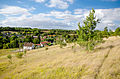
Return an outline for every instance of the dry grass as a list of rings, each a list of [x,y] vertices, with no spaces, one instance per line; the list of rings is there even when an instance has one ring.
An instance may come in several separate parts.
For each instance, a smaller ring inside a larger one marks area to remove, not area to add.
[[[66,47],[60,48],[58,45],[49,47],[47,51],[47,54],[45,48],[35,49],[37,50],[28,51],[26,56],[25,56],[21,59],[17,59],[13,54],[13,60],[12,58],[13,64],[10,64],[8,61],[7,57],[4,57],[0,58],[0,79],[120,79],[120,41],[119,37],[118,39],[110,40],[108,40],[104,43],[98,46],[97,45],[96,51],[90,52],[88,52],[79,47],[77,44],[75,48],[76,50],[75,54],[72,48],[73,44],[68,44]],[[2,60],[3,58],[4,60],[4,61]]]
[[[0,49],[0,56],[1,56],[14,53],[13,51],[14,51],[19,48],[12,48],[10,49]]]

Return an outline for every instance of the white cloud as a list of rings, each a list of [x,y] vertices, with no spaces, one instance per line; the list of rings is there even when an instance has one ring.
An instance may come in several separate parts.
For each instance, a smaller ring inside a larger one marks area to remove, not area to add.
[[[97,28],[99,29],[103,28],[102,29],[107,26],[109,27],[110,25],[110,27],[113,26],[113,28],[116,24],[116,26],[120,24],[117,22],[120,22],[120,8],[114,8],[112,9],[95,9],[95,13],[96,17],[97,18],[102,20],[100,22],[102,23],[98,24]],[[82,16],[83,18],[81,19],[85,19],[85,17],[89,15],[89,10],[85,9],[75,9],[74,12],[74,14],[78,15],[78,14]]]
[[[20,4],[24,2],[18,0],[17,3],[21,3]]]
[[[61,9],[67,9],[69,7],[69,3],[73,4],[72,3],[75,1],[73,0],[50,0],[48,5],[47,3],[46,6],[51,7],[53,7]]]
[[[5,16],[12,15],[18,15],[23,14],[30,15],[29,11],[36,9],[32,7],[33,8],[27,9],[16,6],[6,6],[2,9],[0,9],[0,14],[7,15]]]
[[[82,14],[90,12],[88,10],[88,9],[75,9],[74,12],[74,14]]]
[[[52,7],[51,8],[53,7],[61,9],[67,9],[69,6],[71,4],[75,1],[73,0],[48,0],[48,3],[44,4],[48,7]],[[45,0],[33,0],[36,2],[41,3],[47,1]]]
[[[38,26],[36,27],[40,26],[40,28],[57,28],[55,29],[60,28],[61,28],[65,29],[66,27],[66,29],[70,27],[64,20],[57,20],[57,17],[55,16],[53,16],[53,12],[49,12],[51,13],[46,14],[48,13],[43,13],[35,14],[29,15],[31,16],[22,15],[18,17],[6,17],[6,19],[2,21],[2,25],[17,26],[30,26],[35,27]],[[65,11],[65,13],[70,13],[67,11]],[[54,19],[50,17],[56,17]]]
[[[58,11],[51,11],[50,14],[58,19],[66,19],[64,18],[72,14],[71,13],[71,12],[66,10],[67,11],[62,12]]]
[[[32,8],[28,9],[28,11],[32,11],[36,9],[37,8],[31,7]]]
[[[50,0],[50,4],[49,5],[47,4],[48,7],[56,7],[60,9],[64,9],[68,8],[69,4],[68,6],[68,3],[62,0]]]
[[[35,2],[39,2],[40,3],[45,2],[45,0],[35,0]]]
[[[7,15],[10,14],[10,15],[12,14],[16,15],[14,14],[18,14],[20,13],[20,15],[21,16],[6,16],[6,19],[2,20],[1,23],[3,25],[17,26],[30,26],[34,27],[37,26],[41,26],[38,28],[54,28],[58,29],[57,28],[65,29],[69,28],[67,29],[76,29],[78,27],[77,24],[79,21],[82,25],[83,24],[83,20],[85,20],[85,17],[89,15],[89,10],[87,9],[75,9],[73,13],[72,12],[67,10],[63,11],[56,11],[54,10],[48,13],[40,13],[36,14],[31,14],[31,10],[34,10],[34,8],[29,9],[25,9],[24,7],[25,11],[23,9],[23,14],[21,11],[21,14],[19,11],[19,13],[16,11],[11,12],[7,11],[8,12],[3,11],[3,8],[1,13],[1,8],[0,10],[0,14],[6,13]],[[119,25],[120,21],[120,8],[114,8],[112,9],[95,9],[95,14],[97,18],[101,19],[101,23],[99,25],[98,23],[97,29],[102,29],[106,26],[109,26],[111,28],[113,26]],[[26,15],[26,13],[28,13],[32,15]]]

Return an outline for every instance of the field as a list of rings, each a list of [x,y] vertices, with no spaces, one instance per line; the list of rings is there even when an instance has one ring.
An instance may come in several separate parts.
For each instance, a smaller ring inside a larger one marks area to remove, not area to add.
[[[11,54],[15,53],[15,50],[19,49],[17,48],[13,48],[9,49],[0,49],[0,56],[7,55],[7,54]]]
[[[1,56],[0,59],[0,79],[120,79],[120,38],[116,37],[115,37],[107,39],[104,43],[103,43],[97,46],[96,47],[94,51],[89,52],[85,50],[78,45],[77,45],[73,48],[71,47],[75,44],[72,43],[67,45],[66,47],[60,48],[59,45],[48,47],[48,50],[45,50],[45,48],[41,48],[29,51],[27,51],[27,54],[22,57],[24,58],[20,59],[16,58],[14,53],[12,53],[13,58],[12,59],[12,64],[9,62],[6,54]]]

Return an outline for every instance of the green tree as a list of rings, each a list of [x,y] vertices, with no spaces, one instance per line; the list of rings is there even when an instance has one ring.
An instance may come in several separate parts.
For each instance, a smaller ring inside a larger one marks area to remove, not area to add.
[[[40,35],[38,35],[38,43],[40,43],[41,42]]]
[[[109,36],[108,28],[106,27],[105,27],[103,32],[103,36],[108,38]]]
[[[8,58],[10,63],[12,63],[12,55],[8,54],[10,55],[7,55],[7,59]]]
[[[25,42],[33,42],[32,39],[33,41],[33,37],[31,36],[26,36],[25,38]]]
[[[6,44],[3,44],[3,49],[7,49],[8,48]]]
[[[18,41],[17,39],[10,41],[10,47],[13,48],[17,48],[19,46]]]
[[[115,33],[116,37],[118,34],[120,37],[120,27],[118,27],[119,28],[116,28]]]
[[[33,35],[35,35],[35,36],[39,34],[39,33],[38,29],[37,31],[35,31]]]
[[[96,34],[95,36],[95,31],[94,33],[97,23],[99,23],[99,19],[96,20],[96,18],[94,14],[95,14],[95,10],[93,8],[92,11],[91,10],[89,16],[86,17],[86,20],[82,21],[84,22],[84,26],[80,26],[80,23],[78,23],[79,30],[77,30],[78,38],[78,44],[80,44],[82,46],[86,46],[86,49],[89,50],[93,50],[96,42],[97,40],[95,38]]]
[[[33,41],[34,44],[39,44],[40,43],[38,39],[39,38],[35,38]]]
[[[28,50],[24,50],[24,54],[26,55],[27,51]]]
[[[114,35],[114,33],[110,28],[109,33],[109,35],[112,36]]]
[[[3,41],[3,37],[1,36],[0,36],[0,49],[3,48],[3,43],[2,45]]]

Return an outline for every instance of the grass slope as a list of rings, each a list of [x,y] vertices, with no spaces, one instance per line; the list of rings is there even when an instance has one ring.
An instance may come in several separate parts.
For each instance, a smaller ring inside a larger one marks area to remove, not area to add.
[[[73,50],[72,47],[73,44],[68,44],[67,47],[60,48],[58,45],[49,47],[47,51],[43,48],[38,49],[29,51],[27,52],[26,56],[25,56],[21,59],[16,58],[13,54],[12,64],[9,63],[7,58],[6,56],[0,57],[0,79],[120,79],[120,38],[119,38],[112,40],[108,40],[104,43],[96,47],[96,49],[92,52],[88,53],[88,52],[79,47],[79,45],[76,45],[75,49]],[[77,51],[75,53],[74,50],[75,50]]]

